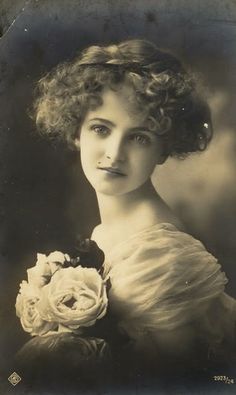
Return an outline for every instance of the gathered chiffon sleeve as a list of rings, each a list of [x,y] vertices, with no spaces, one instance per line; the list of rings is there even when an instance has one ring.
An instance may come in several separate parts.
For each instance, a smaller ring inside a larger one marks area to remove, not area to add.
[[[105,267],[105,274],[110,277],[111,287],[109,294],[110,309],[117,315],[120,327],[129,334],[134,340],[145,334],[154,334],[161,331],[172,333],[193,323],[201,335],[216,343],[220,342],[225,337],[233,337],[236,313],[236,305],[235,300],[224,293],[225,286],[227,279],[215,257],[208,253],[202,243],[191,236],[178,230],[175,226],[168,224],[162,224],[148,228],[112,249],[106,256]]]

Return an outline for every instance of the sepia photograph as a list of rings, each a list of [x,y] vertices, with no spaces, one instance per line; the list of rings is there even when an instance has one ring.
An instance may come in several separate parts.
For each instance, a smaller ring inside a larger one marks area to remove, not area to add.
[[[0,394],[7,395],[75,395],[236,394],[236,84],[236,4],[234,0],[127,0],[0,0],[0,218],[0,282]]]

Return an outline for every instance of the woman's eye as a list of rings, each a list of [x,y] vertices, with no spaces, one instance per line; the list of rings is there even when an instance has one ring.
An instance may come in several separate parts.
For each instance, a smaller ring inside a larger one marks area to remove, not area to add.
[[[106,136],[109,132],[109,130],[106,126],[102,125],[95,125],[91,127],[91,130],[97,134],[102,136]]]
[[[138,144],[142,145],[146,145],[149,144],[151,140],[150,139],[148,136],[139,134],[136,134],[131,136],[130,135],[130,139]]]

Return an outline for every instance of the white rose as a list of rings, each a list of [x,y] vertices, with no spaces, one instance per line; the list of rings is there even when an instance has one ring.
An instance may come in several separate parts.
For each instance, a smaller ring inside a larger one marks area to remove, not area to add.
[[[49,284],[42,288],[42,297],[38,305],[39,312],[43,319],[50,322],[57,322],[63,325],[73,331],[81,327],[87,327],[93,325],[96,321],[104,316],[106,312],[108,302],[105,283],[95,268],[84,268],[79,266],[75,268],[70,267],[58,271],[53,275]]]
[[[29,284],[40,288],[47,284],[54,273],[58,269],[62,268],[65,261],[70,259],[68,255],[58,251],[55,251],[47,256],[43,254],[37,253],[37,261],[35,266],[27,270],[28,280]]]
[[[59,251],[55,251],[51,253],[50,253],[47,258],[48,263],[51,270],[51,274],[54,274],[58,269],[62,268],[65,262],[70,260],[70,258],[68,254],[65,254]]]
[[[56,327],[56,324],[52,322],[45,322],[40,316],[37,306],[40,299],[40,292],[39,288],[29,284],[25,281],[23,281],[20,286],[20,291],[16,299],[16,314],[20,319],[23,329],[28,332],[32,335],[43,335],[51,330]]]

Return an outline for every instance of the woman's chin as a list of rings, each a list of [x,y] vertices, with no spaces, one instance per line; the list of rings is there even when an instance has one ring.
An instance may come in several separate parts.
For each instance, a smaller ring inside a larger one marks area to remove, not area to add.
[[[128,192],[124,191],[124,192],[118,189],[104,188],[96,188],[95,190],[98,195],[111,196],[109,197],[121,196],[126,194]]]
[[[130,192],[130,188],[126,188],[126,187],[121,185],[121,183],[109,182],[96,182],[95,184],[94,182],[93,188],[94,188],[96,193],[100,195],[115,196],[123,195],[129,192]]]

